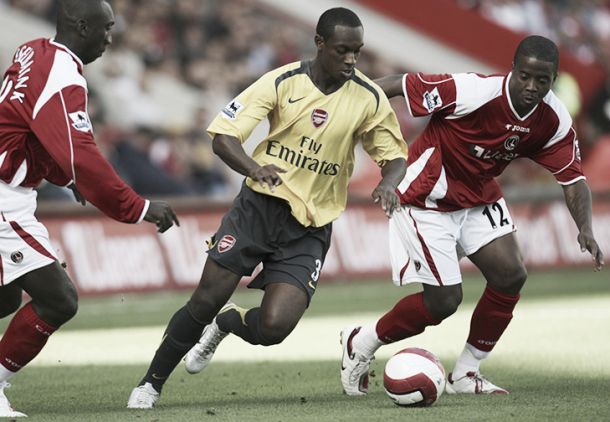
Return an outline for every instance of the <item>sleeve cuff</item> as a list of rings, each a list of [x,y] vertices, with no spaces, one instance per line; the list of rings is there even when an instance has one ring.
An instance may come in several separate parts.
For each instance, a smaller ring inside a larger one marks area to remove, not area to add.
[[[139,219],[136,222],[136,224],[138,224],[142,222],[148,210],[150,205],[150,201],[149,200],[145,200],[145,203],[141,214]]]
[[[583,175],[569,181],[564,182],[558,181],[558,184],[565,186],[573,184],[581,180],[585,180],[586,182],[586,177]]]
[[[415,117],[413,114],[412,109],[411,111],[410,101],[407,90],[407,79],[408,73],[405,73],[402,78],[402,85],[403,95],[405,99],[406,103],[406,107],[408,112],[410,116]]]

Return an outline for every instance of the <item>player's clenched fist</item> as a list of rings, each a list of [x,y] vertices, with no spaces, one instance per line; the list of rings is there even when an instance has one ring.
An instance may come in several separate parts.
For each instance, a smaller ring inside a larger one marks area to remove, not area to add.
[[[162,233],[172,227],[174,223],[178,226],[180,226],[179,220],[171,207],[165,201],[151,201],[144,219],[145,221],[153,223],[157,226],[158,232]]]

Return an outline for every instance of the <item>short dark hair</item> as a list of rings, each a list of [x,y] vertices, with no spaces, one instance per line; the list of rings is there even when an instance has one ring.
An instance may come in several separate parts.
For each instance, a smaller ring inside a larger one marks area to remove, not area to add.
[[[316,27],[316,33],[324,39],[328,39],[334,34],[335,26],[340,25],[354,28],[362,26],[362,23],[357,15],[352,11],[346,8],[340,7],[325,10],[324,12],[320,17]]]
[[[555,67],[555,71],[557,71],[559,64],[559,51],[557,45],[549,39],[538,35],[532,35],[523,39],[518,46],[515,52],[514,59],[514,63],[516,63],[519,56],[528,57],[534,57],[543,61],[552,62]]]
[[[74,25],[77,20],[80,19],[85,18],[91,10],[97,10],[93,8],[98,6],[104,2],[108,2],[108,0],[59,0],[57,10],[57,26],[58,32],[61,28],[65,28],[70,25]]]

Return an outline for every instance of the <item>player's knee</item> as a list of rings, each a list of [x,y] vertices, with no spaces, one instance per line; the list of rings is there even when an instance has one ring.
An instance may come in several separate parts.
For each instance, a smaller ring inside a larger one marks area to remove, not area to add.
[[[71,283],[63,289],[62,294],[52,300],[47,301],[42,305],[39,306],[41,313],[40,315],[42,319],[58,327],[65,323],[75,316],[78,310],[78,295],[75,287]]]
[[[75,316],[78,310],[78,297],[75,290],[68,293],[64,296],[63,300],[58,303],[55,309],[58,319],[63,323],[68,321]]]
[[[528,275],[525,266],[521,265],[515,265],[502,273],[500,277],[493,282],[489,281],[490,286],[494,289],[506,294],[515,295],[519,294],[519,293],[526,281]]]
[[[526,282],[528,274],[526,268],[522,265],[514,269],[510,276],[510,286],[513,290],[517,290],[516,293],[518,293]]]
[[[224,304],[210,295],[197,294],[193,294],[186,306],[192,317],[199,321],[211,321]]]
[[[432,298],[425,299],[425,305],[432,317],[438,321],[443,320],[455,313],[462,301],[462,292],[460,290],[444,295],[436,295]]]
[[[15,312],[20,308],[22,301],[21,295],[17,296],[4,298],[0,301],[0,318],[3,318]]]

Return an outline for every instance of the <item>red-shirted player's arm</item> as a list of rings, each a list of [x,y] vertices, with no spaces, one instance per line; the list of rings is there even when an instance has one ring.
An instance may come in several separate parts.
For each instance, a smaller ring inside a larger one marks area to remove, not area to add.
[[[580,155],[575,131],[570,128],[562,138],[554,141],[552,140],[543,149],[539,150],[536,154],[531,156],[532,160],[549,170],[555,177],[558,182],[563,185],[573,183],[578,180],[585,179],[581,166]]]
[[[405,74],[399,74],[397,75],[392,75],[380,78],[374,81],[384,92],[387,97],[390,98],[400,95],[403,95],[402,81]]]
[[[48,173],[45,178],[47,181],[55,185],[64,187],[70,184],[72,181],[71,177],[65,174],[63,170],[58,166],[56,166],[50,169],[49,169]]]
[[[91,203],[111,218],[128,223],[134,223],[142,220],[148,203],[123,182],[100,152],[95,143],[86,109],[86,93],[84,87],[72,85],[53,95],[33,118],[31,127],[37,137],[64,173],[72,179],[83,196]]]
[[[600,270],[604,263],[603,254],[594,237],[592,227],[592,205],[591,194],[582,171],[579,150],[575,132],[571,127],[564,137],[556,141],[550,140],[551,145],[541,150],[531,158],[538,163],[553,173],[556,179],[563,187],[566,205],[579,231],[578,240],[581,249],[589,251],[595,264],[595,269]]]
[[[578,228],[579,232],[577,239],[583,252],[588,251],[591,255],[595,266],[595,270],[600,271],[604,263],[603,254],[594,237],[592,225],[592,200],[590,190],[585,180],[579,180],[576,182],[563,186],[565,202]]]
[[[451,74],[436,74],[406,73],[402,79],[402,87],[406,101],[408,111],[413,117],[424,116],[443,111],[451,113],[455,108],[457,92],[455,82]]]

